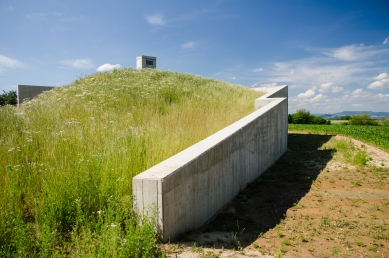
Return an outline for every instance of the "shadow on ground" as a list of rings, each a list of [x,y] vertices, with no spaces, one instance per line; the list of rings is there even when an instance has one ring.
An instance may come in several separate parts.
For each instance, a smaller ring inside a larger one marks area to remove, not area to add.
[[[322,145],[331,139],[332,135],[295,134],[291,132],[288,136],[288,151],[270,168],[266,171],[256,180],[250,184],[235,197],[229,204],[225,206],[213,220],[196,231],[183,234],[176,243],[184,243],[188,245],[193,245],[218,248],[236,248],[240,247],[244,248],[251,244],[262,234],[273,228],[283,220],[288,209],[294,207],[297,202],[309,192],[313,181],[317,178],[321,171],[332,158],[334,150],[318,150]]]

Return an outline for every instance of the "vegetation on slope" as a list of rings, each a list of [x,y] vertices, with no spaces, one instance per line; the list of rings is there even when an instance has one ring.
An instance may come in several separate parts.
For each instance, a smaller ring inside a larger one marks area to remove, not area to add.
[[[131,180],[133,176],[204,138],[253,111],[255,99],[260,93],[238,86],[185,74],[154,70],[141,70],[126,69],[100,73],[76,80],[73,84],[44,93],[40,97],[18,107],[4,106],[0,110],[0,256],[51,256],[56,255],[87,256],[134,257],[158,255],[152,222],[143,222],[139,227],[139,218],[133,218],[131,203]]]

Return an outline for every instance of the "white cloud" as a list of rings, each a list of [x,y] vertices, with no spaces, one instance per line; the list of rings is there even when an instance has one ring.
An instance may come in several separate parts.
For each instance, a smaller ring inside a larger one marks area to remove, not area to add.
[[[195,42],[188,42],[183,44],[182,43],[181,48],[186,49],[190,49],[194,48],[195,44]]]
[[[389,77],[388,73],[382,73],[373,79],[377,80],[375,81],[368,86],[369,89],[380,89],[389,88]]]
[[[312,90],[311,89],[307,90],[305,93],[301,93],[297,95],[299,96],[296,97],[301,98],[309,98],[315,95],[315,92]]]
[[[0,56],[0,75],[2,75],[6,70],[11,69],[26,68],[26,65],[23,63],[14,59],[12,59],[8,57],[1,55]]]
[[[389,37],[385,39],[383,43],[384,44],[385,44],[389,43]]]
[[[372,83],[368,86],[368,88],[373,89],[379,89],[383,88],[382,82],[378,81],[376,81]]]
[[[343,91],[346,87],[352,83],[359,84],[361,88],[362,86],[371,84],[371,73],[375,70],[389,65],[389,49],[374,47],[352,47],[355,48],[360,48],[358,59],[347,63],[341,62],[335,57],[327,53],[335,53],[340,48],[326,49],[306,49],[317,53],[309,58],[279,62],[275,62],[267,68],[262,80],[278,82],[282,84],[298,85],[300,89],[313,89],[312,85],[318,85],[317,91],[321,88],[318,86],[329,82],[334,84],[326,91],[335,93]],[[319,54],[326,54],[326,57],[320,57]],[[321,92],[326,92],[323,88]],[[289,73],[293,70],[294,74]],[[262,83],[259,80],[258,84]]]
[[[342,91],[345,89],[343,87],[339,86],[335,86],[332,88],[332,92],[335,93],[337,93]]]
[[[355,60],[359,58],[359,54],[361,50],[361,47],[357,48],[359,47],[353,45],[349,46],[345,46],[334,50],[328,53],[328,55],[340,60],[351,61]]]
[[[164,19],[163,21],[163,16],[160,14],[154,14],[156,15],[145,16],[146,20],[149,24],[156,25],[164,25],[165,23]]]
[[[105,64],[104,64],[98,67],[96,70],[100,72],[109,71],[113,70],[114,69],[119,69],[121,67],[120,64],[115,64],[115,65],[107,63]]]
[[[263,70],[263,68],[256,68],[258,69],[253,69],[253,72],[262,72]]]
[[[26,65],[25,64],[14,59],[12,59],[2,55],[0,55],[0,67],[3,67],[11,69],[21,68],[25,68]]]
[[[78,59],[74,60],[68,60],[60,61],[61,64],[68,65],[78,69],[89,69],[94,67],[94,64],[88,59]]]
[[[379,93],[381,94],[377,94],[378,99],[382,101],[388,102],[389,100],[389,94],[383,94]]]
[[[356,51],[356,47],[354,46],[346,46],[333,51],[333,57],[334,57],[341,60],[351,61],[357,59]]]
[[[361,107],[365,105],[357,103],[356,104],[352,104],[353,107]]]
[[[355,97],[363,96],[361,95],[364,93],[362,89],[356,89],[356,90],[352,92],[352,96]]]
[[[290,73],[292,76],[294,73],[293,69]]]
[[[318,58],[314,57],[312,58],[273,63],[273,67],[268,69],[266,75],[269,76],[268,80],[277,81],[288,84],[309,85],[310,89],[314,85],[320,85],[330,81],[337,85],[341,85],[357,79],[365,69],[366,63],[362,64],[356,63],[341,64],[333,62],[327,58]],[[292,66],[294,73],[292,76],[290,73]]]
[[[319,102],[325,99],[326,96],[322,94],[319,94],[314,97],[315,98],[310,99],[310,102]]]
[[[232,77],[231,77],[228,79],[234,80],[237,78],[234,76]]]
[[[366,46],[347,45],[349,46],[344,46],[339,48],[329,49],[325,49],[321,52],[328,56],[334,58],[338,60],[347,61],[352,61],[361,60],[365,59],[369,57],[375,56],[378,54],[388,52],[388,50],[386,49],[380,49],[373,46],[364,47]]]
[[[334,97],[330,98],[327,96],[321,94],[317,95],[313,98],[300,98],[297,96],[289,98],[289,112],[293,112],[295,110],[303,108],[310,110],[312,112],[322,113],[329,112],[331,113],[336,112],[348,110],[356,110],[352,107],[357,107],[357,105],[363,106],[364,110],[383,111],[388,110],[389,97],[388,93],[373,94],[360,88],[350,92],[346,91],[344,95],[340,97]]]
[[[337,86],[333,86],[333,83],[323,83],[325,84],[321,84],[319,91],[323,93],[330,91],[334,93],[340,92],[343,91],[343,87]]]
[[[260,62],[256,64],[256,68],[263,67],[267,68],[259,75],[252,72],[256,71],[252,69],[245,73],[246,77],[251,80],[256,83],[255,87],[268,82],[276,82],[280,85],[286,84],[290,85],[289,90],[290,99],[289,112],[293,112],[293,110],[303,108],[307,109],[313,112],[321,113],[328,112],[332,113],[347,110],[353,110],[352,104],[359,103],[363,103],[366,110],[379,111],[388,110],[389,96],[389,86],[386,80],[389,79],[389,71],[386,70],[389,64],[389,48],[385,47],[381,44],[373,46],[361,46],[359,44],[344,47],[328,48],[306,48],[307,53],[312,52],[311,56],[303,59],[299,59],[287,60],[279,62]],[[375,88],[380,90],[381,95],[377,95],[372,92]],[[368,88],[368,85],[376,81],[379,82],[372,85]],[[385,71],[388,75],[388,79],[386,74],[379,74]],[[236,74],[241,79],[242,75]]]
[[[380,80],[385,79],[389,79],[389,77],[388,73],[382,73],[380,74],[376,77],[373,79]]]
[[[321,84],[320,89],[319,91],[322,92],[329,92],[327,91],[331,90],[333,83],[324,83],[326,84]]]

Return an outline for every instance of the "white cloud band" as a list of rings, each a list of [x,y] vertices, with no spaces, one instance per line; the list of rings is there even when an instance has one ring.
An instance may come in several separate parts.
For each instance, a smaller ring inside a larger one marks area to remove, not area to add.
[[[163,21],[163,16],[160,14],[155,14],[157,15],[153,15],[147,16],[145,17],[147,22],[150,24],[155,25],[164,25],[165,23],[164,19]]]
[[[105,64],[104,64],[98,67],[96,70],[100,72],[109,71],[113,70],[114,69],[119,69],[121,67],[120,64],[115,64],[115,65],[107,63]]]
[[[68,65],[73,67],[77,69],[90,69],[94,67],[94,64],[88,59],[77,59],[75,60],[68,60],[60,61],[61,64]]]

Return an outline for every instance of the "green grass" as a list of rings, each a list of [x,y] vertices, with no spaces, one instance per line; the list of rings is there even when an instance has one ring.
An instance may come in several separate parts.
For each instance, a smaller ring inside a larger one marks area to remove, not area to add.
[[[261,94],[243,87],[185,74],[147,69],[143,70],[123,69],[110,72],[99,73],[79,79],[70,85],[44,93],[40,97],[18,107],[7,106],[0,109],[0,256],[36,257],[59,256],[89,257],[99,255],[103,257],[146,257],[163,255],[157,250],[153,222],[133,217],[131,189],[132,177],[250,113],[254,110],[254,100]]]
[[[317,125],[289,124],[288,129],[292,131],[303,131],[313,133],[315,134],[320,133],[348,136],[353,138],[376,146],[384,150],[389,151],[389,126],[372,126],[342,125],[337,124],[327,125]]]

